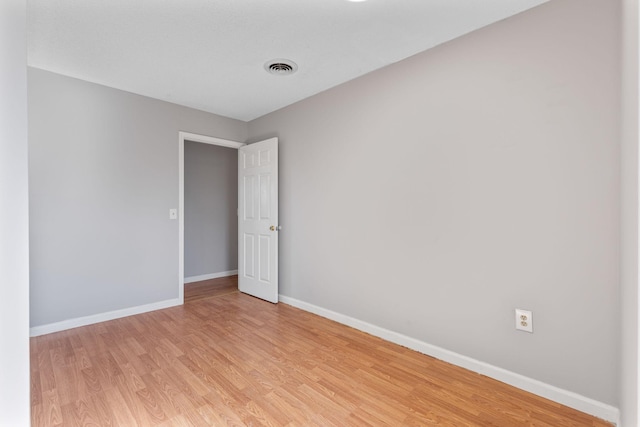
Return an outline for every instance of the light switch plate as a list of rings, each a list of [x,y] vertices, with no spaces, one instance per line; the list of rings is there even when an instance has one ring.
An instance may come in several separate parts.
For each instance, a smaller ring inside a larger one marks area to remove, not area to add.
[[[169,212],[169,218],[173,220],[177,219],[177,209],[170,209]]]

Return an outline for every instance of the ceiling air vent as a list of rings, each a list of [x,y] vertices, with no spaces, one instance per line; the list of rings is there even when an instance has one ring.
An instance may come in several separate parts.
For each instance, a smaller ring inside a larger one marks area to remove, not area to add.
[[[265,64],[265,69],[270,73],[276,75],[284,76],[289,75],[295,73],[298,67],[294,62],[289,60],[283,59],[277,59],[269,61]]]

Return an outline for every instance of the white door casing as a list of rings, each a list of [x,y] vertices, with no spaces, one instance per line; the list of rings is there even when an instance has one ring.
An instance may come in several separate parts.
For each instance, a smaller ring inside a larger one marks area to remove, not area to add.
[[[245,146],[239,148],[238,163],[238,243],[239,247],[238,266],[238,287],[240,291],[274,303],[278,303],[278,138],[273,138]]]
[[[179,248],[178,275],[179,279],[178,288],[178,296],[179,304],[184,303],[184,231],[185,227],[184,220],[184,207],[185,203],[184,196],[185,174],[184,153],[185,141],[189,141],[225,147],[238,149],[246,144],[234,141],[220,138],[187,132],[179,131],[178,155],[179,163],[179,191],[178,210]]]

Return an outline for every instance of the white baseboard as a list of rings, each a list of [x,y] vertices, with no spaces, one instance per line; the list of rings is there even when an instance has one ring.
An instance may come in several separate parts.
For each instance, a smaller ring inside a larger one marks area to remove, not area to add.
[[[149,304],[122,309],[78,318],[70,319],[54,323],[32,327],[30,329],[30,336],[33,337],[65,330],[88,325],[134,315],[148,312],[171,307],[181,305],[182,301],[178,298],[167,300]]]
[[[184,282],[185,284],[190,283],[201,281],[230,276],[238,274],[238,270],[227,271],[221,272],[202,275],[197,276],[185,277]]]
[[[279,301],[335,321],[419,352],[484,375],[580,411],[619,425],[619,409],[609,405],[575,393],[542,382],[436,346],[339,313],[292,298],[279,294]]]

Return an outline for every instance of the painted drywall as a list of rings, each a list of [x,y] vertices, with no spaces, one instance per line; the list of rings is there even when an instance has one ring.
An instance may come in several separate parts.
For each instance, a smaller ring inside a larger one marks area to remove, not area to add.
[[[638,402],[639,396],[638,366],[639,362],[638,341],[638,257],[639,253],[638,248],[638,185],[639,173],[638,169],[639,119],[639,56],[639,13],[638,0],[623,0],[622,5],[622,107],[621,184],[622,209],[621,226],[621,326],[620,400],[621,426],[640,426]]]
[[[237,184],[238,150],[209,144],[185,141],[184,153],[185,175],[184,181],[185,213],[184,249],[185,277],[199,276],[236,270],[238,265],[237,256],[238,249],[237,240],[237,215],[238,189]]]
[[[26,0],[7,0],[0,2],[0,182],[0,426],[28,426],[30,418],[29,381],[29,272],[28,203],[27,104],[26,39]]]
[[[619,3],[599,0],[568,0],[551,2],[248,123],[250,142],[275,135],[280,138],[280,223],[280,288],[283,295],[352,317],[614,406],[618,405],[620,214],[620,92]],[[534,334],[515,331],[514,327],[514,308],[533,310]]]
[[[246,123],[31,68],[28,73],[29,98],[29,149],[31,272],[31,327],[178,298],[178,221],[169,219],[169,209],[178,207],[178,131],[184,131],[242,141],[246,136]]]

